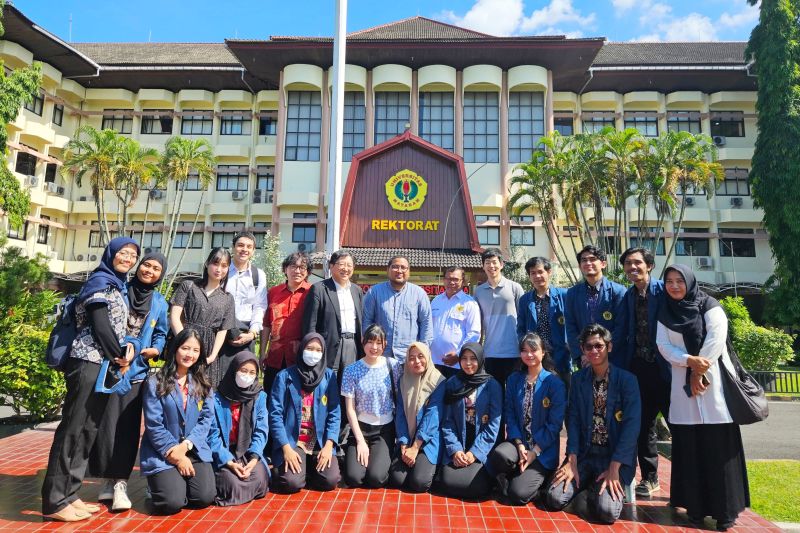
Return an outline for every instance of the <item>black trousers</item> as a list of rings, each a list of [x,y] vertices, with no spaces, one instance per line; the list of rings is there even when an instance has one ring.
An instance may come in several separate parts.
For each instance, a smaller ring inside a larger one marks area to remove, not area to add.
[[[195,458],[191,459],[196,474],[192,477],[183,478],[175,466],[147,477],[148,486],[151,493],[153,507],[156,514],[175,514],[185,507],[200,508],[205,508],[214,502],[216,495],[215,475],[211,464],[202,462]]]
[[[332,369],[333,369],[337,376],[337,383],[339,391],[341,391],[342,381],[345,368],[354,362],[358,359],[358,353],[356,343],[352,334],[346,334],[341,337]],[[343,455],[346,447],[350,432],[350,428],[347,416],[342,414],[340,424],[340,430],[338,439],[338,455]],[[344,411],[345,402],[345,398],[340,396],[340,405]]]
[[[329,491],[335,489],[341,480],[341,476],[337,457],[333,453],[330,465],[320,473],[316,470],[319,454],[318,450],[309,456],[302,448],[295,446],[294,451],[300,455],[301,469],[299,473],[290,472],[286,463],[272,470],[275,474],[272,485],[274,491],[289,494],[295,493],[306,487],[321,491]]]
[[[377,426],[360,423],[361,432],[369,448],[368,466],[365,467],[359,463],[357,455],[357,447],[354,435],[350,435],[345,454],[345,481],[349,487],[356,487],[365,486],[371,488],[384,487],[388,481],[390,468],[392,460],[392,451],[395,445],[395,432],[394,421],[382,426]]]
[[[131,389],[126,395],[110,394],[94,445],[91,450],[87,473],[87,477],[93,478],[118,479],[129,479],[134,466],[140,442],[140,432],[142,416],[142,382],[132,384]]]
[[[666,420],[669,413],[670,399],[670,384],[663,379],[656,362],[649,363],[640,358],[634,357],[631,363],[630,370],[637,377],[641,400],[641,425],[637,443],[637,452],[639,466],[643,480],[655,481],[658,477],[657,471],[658,459],[656,421],[658,413],[661,412]]]
[[[409,468],[399,457],[395,459],[390,468],[389,477],[389,486],[396,488],[402,488],[411,492],[420,493],[428,492],[430,490],[436,470],[436,465],[432,463],[421,449],[417,456],[413,468]]]
[[[553,471],[543,467],[538,460],[529,465],[524,472],[520,473],[518,464],[519,456],[517,448],[512,442],[507,441],[502,443],[493,450],[489,457],[489,462],[495,475],[505,474],[508,481],[508,490],[507,495],[512,505],[523,505],[528,503],[536,497],[550,475]]]
[[[485,370],[497,380],[504,389],[507,378],[517,369],[520,361],[518,357],[510,358],[496,358],[487,356],[485,360]]]
[[[492,485],[492,479],[486,468],[482,463],[476,461],[469,466],[459,468],[450,463],[443,465],[440,474],[440,487],[443,492],[450,496],[462,499],[482,499],[489,495]]]
[[[55,433],[49,456],[47,470],[42,488],[42,514],[51,514],[57,512],[78,499],[78,493],[84,477],[90,454],[110,395],[94,393],[94,387],[100,368],[98,364],[70,357],[65,366],[65,378],[67,391],[62,409],[62,418]]]

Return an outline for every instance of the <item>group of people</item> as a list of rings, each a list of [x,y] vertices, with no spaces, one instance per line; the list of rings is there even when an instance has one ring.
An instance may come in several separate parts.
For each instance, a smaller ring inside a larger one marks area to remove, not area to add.
[[[524,265],[534,289],[528,292],[504,275],[501,250],[488,248],[481,256],[486,281],[475,288],[473,298],[464,291],[465,269],[454,265],[444,270],[444,291],[431,301],[423,289],[409,281],[411,266],[407,257],[394,256],[387,265],[387,281],[372,286],[366,294],[353,282],[354,256],[339,250],[329,260],[330,278],[309,284],[309,256],[293,252],[282,263],[287,282],[268,288],[265,273],[251,264],[256,238],[247,231],[234,236],[232,252],[220,247],[209,254],[200,280],[180,283],[168,303],[155,288],[167,270],[166,259],[159,253],[146,253],[139,263],[139,246],[129,238],[113,238],[78,296],[76,316],[79,332],[65,370],[67,393],[42,490],[44,516],[60,521],[82,521],[101,508],[77,497],[84,476],[106,479],[99,500],[110,500],[112,511],[131,508],[126,489],[138,449],[141,475],[146,476],[153,512],[168,514],[187,506],[236,505],[262,497],[269,491],[332,490],[344,483],[349,487],[395,487],[414,492],[434,490],[459,498],[485,498],[495,489],[509,504],[525,504],[537,498],[549,509],[562,509],[576,498],[575,507],[590,520],[612,524],[619,516],[638,464],[642,475],[635,494],[647,498],[659,489],[655,423],[659,412],[667,419],[674,439],[670,501],[698,525],[711,515],[720,531],[729,528],[749,502],[741,436],[725,405],[719,365],[732,366],[726,349],[727,319],[718,303],[699,289],[691,269],[681,265],[667,267],[663,282],[650,276],[655,262],[650,250],[631,247],[619,259],[632,286],[628,289],[606,278],[604,250],[589,245],[577,253],[583,280],[568,290],[550,286],[551,263],[539,256]],[[561,460],[560,431],[567,428],[566,458]],[[151,370],[148,360],[163,358],[163,367]],[[260,354],[253,353],[260,335]]]

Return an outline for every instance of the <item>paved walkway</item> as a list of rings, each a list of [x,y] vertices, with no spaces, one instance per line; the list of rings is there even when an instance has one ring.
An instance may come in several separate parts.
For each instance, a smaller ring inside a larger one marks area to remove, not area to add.
[[[466,502],[429,494],[415,495],[393,490],[340,489],[329,493],[306,491],[290,496],[270,494],[264,499],[242,506],[230,508],[213,507],[203,510],[187,510],[170,517],[150,517],[145,513],[144,496],[145,482],[135,471],[128,489],[135,508],[116,515],[104,510],[85,522],[69,524],[42,521],[40,510],[40,490],[53,430],[36,429],[0,440],[0,531],[81,531],[108,532],[136,531],[177,533],[195,531],[203,533],[260,531],[300,533],[304,531],[339,532],[395,532],[426,531],[462,533],[473,531],[531,532],[540,531],[575,532],[608,531],[688,531],[685,515],[668,508],[667,502],[670,462],[662,459],[659,473],[662,480],[662,491],[652,500],[625,506],[622,517],[613,527],[590,524],[568,512],[546,512],[532,505],[520,507],[505,506],[494,501]],[[741,515],[734,532],[780,532],[778,527],[748,510]],[[96,501],[100,484],[87,482],[80,495],[88,502]],[[706,526],[713,527],[713,521],[709,520]]]

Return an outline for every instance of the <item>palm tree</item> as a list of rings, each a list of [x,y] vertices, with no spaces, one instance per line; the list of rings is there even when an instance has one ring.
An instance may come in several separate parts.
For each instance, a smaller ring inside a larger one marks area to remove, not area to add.
[[[147,185],[158,170],[156,162],[159,152],[152,148],[144,148],[135,140],[123,138],[121,144],[116,165],[117,169],[113,178],[114,191],[122,208],[117,214],[118,235],[123,236],[125,228],[129,224],[128,215],[128,210],[139,196],[141,189]]]
[[[106,242],[110,242],[110,234],[106,218],[105,201],[105,190],[114,187],[117,169],[117,163],[122,145],[122,138],[116,131],[109,129],[100,131],[89,125],[85,125],[78,130],[75,135],[65,146],[65,154],[64,167],[73,173],[76,185],[81,186],[85,176],[89,178],[91,193],[95,201],[102,239]]]

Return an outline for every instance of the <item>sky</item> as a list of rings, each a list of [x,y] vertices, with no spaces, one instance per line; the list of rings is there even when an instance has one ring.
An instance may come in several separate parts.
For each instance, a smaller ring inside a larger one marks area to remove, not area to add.
[[[355,31],[419,15],[498,36],[519,35],[566,35],[570,37],[605,37],[612,41],[696,41],[747,40],[758,19],[758,8],[750,6],[746,0],[423,0],[349,0],[347,31]],[[332,36],[334,31],[335,0],[299,0],[289,1],[261,0],[161,0],[114,1],[84,0],[12,0],[14,5],[37,24],[67,41],[81,42],[221,42],[226,38],[267,39],[271,36]]]

